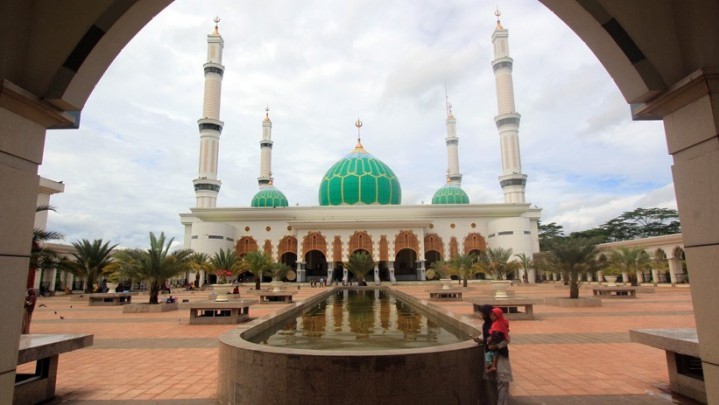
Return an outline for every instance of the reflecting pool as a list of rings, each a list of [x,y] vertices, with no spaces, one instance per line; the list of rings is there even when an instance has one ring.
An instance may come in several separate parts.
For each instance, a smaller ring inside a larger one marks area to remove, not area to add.
[[[363,289],[359,290],[343,289],[331,294],[328,299],[304,311],[301,315],[250,339],[252,342],[266,345],[299,349],[328,350],[349,350],[353,351],[387,349],[411,349],[456,343],[466,339],[466,335],[441,326],[427,315],[421,313],[412,306],[397,299],[386,290],[374,289]]]

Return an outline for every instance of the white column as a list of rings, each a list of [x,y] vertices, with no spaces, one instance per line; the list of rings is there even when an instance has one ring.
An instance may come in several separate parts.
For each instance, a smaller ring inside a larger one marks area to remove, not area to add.
[[[207,61],[204,65],[205,79],[203,110],[203,115],[198,121],[200,137],[200,144],[198,176],[193,182],[196,196],[196,207],[201,208],[214,208],[221,184],[217,177],[217,173],[220,137],[224,123],[220,119],[221,84],[224,73],[224,67],[222,63],[222,57],[224,42],[219,33],[216,24],[214,32],[207,36],[208,48]],[[214,20],[219,23],[219,18]]]
[[[658,272],[656,269],[652,269],[651,271],[652,277],[652,281],[655,286],[658,284],[659,276]]]
[[[397,283],[397,281],[395,277],[394,265],[394,261],[389,261],[388,263],[388,267],[390,279],[390,281],[392,285],[396,285]]]
[[[331,286],[333,274],[334,268],[334,262],[328,262],[327,265],[328,265],[327,270],[327,276],[326,283],[329,287],[330,284]]]
[[[376,263],[374,269],[374,281],[376,285],[380,285],[381,284],[379,274],[379,263]]]
[[[506,203],[525,203],[525,189],[527,176],[522,173],[518,133],[521,115],[516,112],[513,89],[512,68],[513,60],[509,55],[508,30],[503,28],[498,19],[496,28],[492,35],[492,40],[494,51],[494,58],[492,62],[495,78],[498,114],[494,119],[500,136],[500,140],[502,163],[502,174],[499,178],[504,195]]]

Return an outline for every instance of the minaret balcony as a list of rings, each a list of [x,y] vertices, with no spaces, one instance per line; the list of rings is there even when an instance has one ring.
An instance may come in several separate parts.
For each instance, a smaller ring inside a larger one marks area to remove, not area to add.
[[[519,173],[512,173],[512,174],[500,176],[499,178],[501,187],[504,188],[510,186],[525,186],[527,179],[527,175]]]
[[[510,125],[519,126],[521,115],[518,113],[507,113],[498,115],[494,118],[497,128],[499,128],[505,125]]]
[[[195,191],[211,191],[218,192],[220,191],[221,183],[219,180],[210,179],[206,178],[199,178],[194,180],[193,179],[193,183]]]
[[[223,65],[216,63],[210,62],[203,64],[205,74],[210,73],[215,73],[220,75],[221,77],[224,73],[224,71],[225,67]]]
[[[221,133],[225,122],[219,120],[207,118],[203,118],[198,120],[198,127],[200,131],[205,130],[214,130]]]

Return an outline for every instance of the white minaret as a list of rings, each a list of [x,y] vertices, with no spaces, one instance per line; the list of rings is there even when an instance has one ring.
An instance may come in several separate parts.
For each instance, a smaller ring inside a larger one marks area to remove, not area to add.
[[[447,114],[446,125],[447,129],[446,142],[448,157],[448,176],[447,180],[451,185],[461,186],[461,182],[462,176],[459,170],[458,145],[459,140],[456,134],[456,119],[452,113],[452,106],[448,101],[446,95],[446,104]]]
[[[261,156],[260,175],[258,178],[259,187],[263,187],[268,185],[272,182],[271,162],[272,144],[271,135],[272,123],[268,115],[269,107],[266,107],[266,115],[263,121],[263,129],[262,140],[260,141],[261,151]]]
[[[196,208],[216,208],[216,202],[221,184],[217,177],[219,142],[224,123],[220,119],[221,86],[224,70],[222,63],[222,55],[224,42],[218,31],[218,25],[220,19],[216,17],[214,31],[207,38],[208,46],[207,61],[204,65],[205,80],[203,110],[202,118],[198,120],[200,139],[199,170],[198,178],[193,181],[196,197]]]
[[[492,64],[495,75],[497,93],[498,115],[494,118],[500,137],[503,173],[499,178],[505,198],[505,203],[525,203],[525,189],[527,176],[522,174],[518,133],[520,114],[516,113],[513,92],[512,69],[513,59],[509,57],[508,30],[502,27],[499,18],[501,14],[499,10],[494,13],[497,17],[497,24],[492,36],[492,41],[494,49],[494,58]]]

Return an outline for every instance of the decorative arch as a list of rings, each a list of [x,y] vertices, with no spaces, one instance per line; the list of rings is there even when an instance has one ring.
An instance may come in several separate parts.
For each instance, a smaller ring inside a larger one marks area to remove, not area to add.
[[[297,238],[288,235],[282,238],[279,243],[278,250],[278,257],[280,257],[286,253],[293,253],[296,255],[298,247],[298,243]]]
[[[264,243],[263,249],[266,255],[267,255],[270,257],[272,257],[272,244],[271,240],[267,239]]]
[[[458,247],[458,243],[456,237],[452,237],[450,240],[449,248],[450,252],[450,258],[452,258],[458,255],[459,251]]]
[[[386,235],[382,235],[379,242],[379,260],[382,261],[389,261],[389,252],[388,254],[389,248],[388,243]]]
[[[466,254],[473,250],[478,250],[482,252],[486,252],[486,242],[484,238],[478,233],[470,233],[465,237],[464,242],[464,254]]]
[[[349,238],[349,253],[351,254],[358,250],[364,250],[368,252],[372,255],[373,251],[372,239],[370,235],[365,231],[357,231]]]
[[[417,237],[412,231],[408,230],[402,230],[395,238],[395,245],[394,249],[396,253],[403,249],[408,249],[412,250],[417,254],[419,254],[419,242]]]
[[[250,252],[253,252],[259,250],[258,242],[253,238],[249,236],[245,236],[237,241],[236,248],[236,254],[241,257]]]
[[[342,252],[342,244],[340,236],[336,235],[333,240],[332,248],[332,252],[333,262],[338,263],[343,261]]]
[[[442,238],[438,235],[434,233],[430,233],[425,235],[424,242],[424,247],[425,253],[431,251],[435,251],[439,253],[440,257],[442,257],[444,253],[443,242]]]
[[[303,242],[303,251],[302,255],[305,256],[308,252],[312,250],[316,250],[320,251],[323,255],[327,256],[327,245],[325,237],[319,232],[310,232],[304,237]]]

